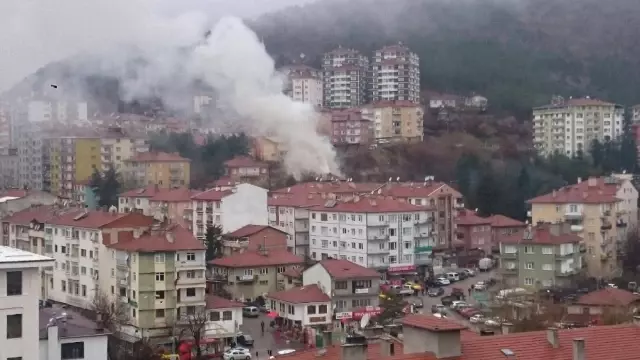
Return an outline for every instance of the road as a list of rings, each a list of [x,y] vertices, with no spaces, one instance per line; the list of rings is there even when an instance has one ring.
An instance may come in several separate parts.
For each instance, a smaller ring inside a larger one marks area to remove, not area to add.
[[[262,314],[257,318],[243,318],[243,323],[240,327],[240,330],[245,334],[249,334],[254,340],[254,346],[252,350],[252,360],[268,360],[267,350],[272,350],[274,354],[279,350],[288,349],[300,349],[302,345],[295,343],[288,343],[269,328],[269,323],[273,320]],[[262,335],[261,326],[261,322],[265,322],[265,331]],[[258,352],[258,356],[256,359],[256,350]]]

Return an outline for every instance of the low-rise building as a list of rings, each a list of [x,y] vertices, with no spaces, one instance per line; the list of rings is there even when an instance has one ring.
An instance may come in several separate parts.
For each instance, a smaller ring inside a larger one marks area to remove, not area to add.
[[[510,236],[515,233],[522,230],[527,227],[527,224],[521,221],[510,218],[503,215],[497,214],[499,215],[493,215],[489,217],[491,224],[491,241],[492,251],[499,252],[499,244],[503,238]]]
[[[582,250],[580,246],[581,238],[570,230],[570,224],[566,223],[554,224],[542,223],[502,239],[500,246],[500,271],[508,287],[521,287],[536,288],[556,286],[569,286],[573,278],[582,271]]]
[[[287,248],[289,234],[270,226],[262,225],[247,225],[233,232],[225,234],[222,246],[222,253],[226,256],[236,253],[241,253],[245,251],[257,251],[261,249],[265,249],[270,251],[275,250],[287,250],[291,252],[292,249]]]
[[[39,312],[39,360],[85,359],[108,360],[107,344],[110,333],[99,324],[69,309],[54,305],[54,307],[41,308]]]
[[[370,112],[364,112],[358,108],[353,109],[337,110],[332,112],[331,117],[331,143],[336,146],[357,145],[368,145],[374,142],[373,119]]]
[[[2,315],[0,319],[0,356],[4,359],[39,360],[39,346],[38,325],[38,317],[39,301],[42,295],[40,276],[40,268],[53,265],[53,259],[40,255],[9,247],[0,246],[0,311]]]
[[[303,269],[301,268],[289,268],[283,272],[278,275],[278,282],[277,291],[288,290],[292,288],[302,286],[303,283],[302,279],[303,279],[302,275]]]
[[[255,160],[248,156],[238,156],[229,160],[224,163],[225,171],[225,175],[232,180],[239,181],[249,182],[260,185],[265,185],[268,183],[269,175],[269,166],[267,163]]]
[[[481,253],[480,257],[491,253],[491,219],[478,216],[475,212],[467,209],[463,209],[458,212],[455,222],[456,228],[456,241],[464,250],[468,254],[475,251]],[[467,263],[473,259],[469,258]],[[466,266],[466,264],[458,264]]]
[[[303,273],[303,286],[316,285],[326,294],[330,294],[333,312],[337,320],[346,319],[359,319],[366,309],[375,309],[380,303],[378,298],[381,275],[373,269],[367,268],[347,260],[327,259],[319,262],[307,269]]]
[[[363,116],[373,119],[374,138],[377,143],[404,142],[414,143],[422,141],[424,136],[423,125],[423,119],[424,111],[421,105],[407,100],[399,101],[382,101],[363,107],[362,110]]]
[[[312,327],[316,328],[328,325],[332,323],[332,299],[321,288],[319,284],[311,284],[267,294],[266,301],[271,311],[277,312],[279,316],[290,321],[293,324],[305,327]]]
[[[245,301],[253,300],[267,293],[278,291],[278,281],[283,281],[277,274],[285,272],[288,268],[304,266],[304,259],[284,250],[269,251],[263,250],[258,252],[250,252],[238,253],[211,261],[212,271],[212,279],[218,283],[214,287],[219,286],[231,294],[233,298]]]
[[[616,318],[621,320],[628,319],[633,315],[640,304],[640,296],[627,290],[608,287],[582,295],[574,302],[567,306],[567,312],[570,316],[578,318],[582,317],[590,321],[594,321],[600,324],[604,324],[608,322],[608,317],[612,319]]]
[[[243,323],[242,309],[245,305],[239,302],[230,300],[214,295],[207,295],[206,300],[206,304],[207,320],[204,331],[204,338],[224,339],[229,343],[237,337],[240,327]]]
[[[188,186],[190,183],[190,160],[175,153],[153,152],[141,152],[122,162],[123,166],[123,174],[125,183],[137,186],[157,185],[160,187],[169,188],[181,186]]]

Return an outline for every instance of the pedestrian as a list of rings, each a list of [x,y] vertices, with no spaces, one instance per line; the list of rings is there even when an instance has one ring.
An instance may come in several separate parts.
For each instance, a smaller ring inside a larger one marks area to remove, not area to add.
[[[262,335],[264,335],[264,331],[265,325],[264,321],[261,321],[261,329]]]
[[[258,359],[258,351],[256,351],[255,355],[256,353],[256,359]]]
[[[272,355],[272,350],[270,349],[268,350],[267,351],[269,356],[271,357]]]
[[[472,288],[473,287],[469,287],[468,292],[469,296],[471,296]]]

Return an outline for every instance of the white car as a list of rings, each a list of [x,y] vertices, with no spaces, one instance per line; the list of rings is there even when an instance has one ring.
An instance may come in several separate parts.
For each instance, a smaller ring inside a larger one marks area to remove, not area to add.
[[[451,305],[451,308],[456,309],[461,307],[470,306],[464,301],[453,301]]]
[[[249,350],[242,348],[232,348],[234,349],[227,350],[223,355],[223,359],[226,360],[250,360],[251,358],[251,354]]]
[[[468,277],[473,277],[477,274],[471,269],[463,269],[462,272],[465,272]]]
[[[469,319],[470,323],[475,324],[483,323],[486,320],[484,316],[480,314],[476,314],[478,315],[474,315]]]
[[[441,313],[433,313],[432,315],[437,318],[447,318],[447,316]]]
[[[487,286],[486,282],[482,281],[478,281],[477,283],[473,285],[473,289],[483,291],[481,290],[486,290]]]
[[[503,319],[497,318],[490,318],[492,319],[487,319],[484,323],[486,326],[495,327],[501,326],[504,321]]]
[[[437,277],[436,282],[440,285],[450,285],[450,283],[451,283],[449,279],[442,277],[438,278]]]

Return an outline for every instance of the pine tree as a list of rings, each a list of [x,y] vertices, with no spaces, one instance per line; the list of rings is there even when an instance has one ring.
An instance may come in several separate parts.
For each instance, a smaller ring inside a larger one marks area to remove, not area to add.
[[[222,240],[221,242],[222,229],[220,226],[216,225],[208,227],[205,235],[206,255],[206,261],[208,262],[213,260],[222,256]]]
[[[112,165],[108,170],[103,174],[102,178],[102,182],[98,192],[99,196],[99,205],[109,207],[114,206],[118,207],[118,196],[120,188],[120,183],[118,179],[118,175]]]

